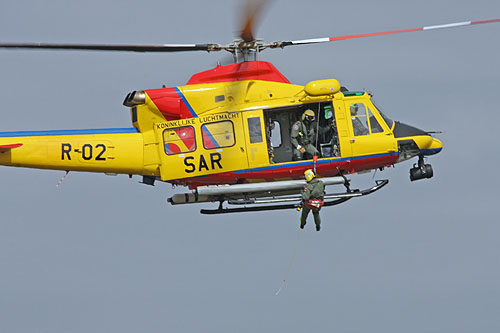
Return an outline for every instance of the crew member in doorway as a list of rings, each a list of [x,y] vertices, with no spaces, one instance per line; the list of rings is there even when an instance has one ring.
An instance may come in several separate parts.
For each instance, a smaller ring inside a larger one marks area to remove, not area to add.
[[[321,155],[324,159],[324,157],[340,156],[340,152],[338,139],[338,135],[336,123],[331,104],[324,107],[324,116],[325,120],[322,126],[320,121],[318,132],[319,138],[319,142],[321,145]]]
[[[319,153],[314,144],[315,144],[316,137],[313,123],[315,119],[315,114],[312,110],[308,109],[302,115],[301,119],[294,123],[292,127],[291,134],[291,142],[294,149],[293,154],[294,154],[293,158],[296,160],[311,159],[313,155],[318,157]]]
[[[313,213],[314,219],[316,226],[316,230],[319,231],[321,222],[319,212],[324,203],[323,199],[325,194],[324,183],[320,180],[315,177],[315,173],[310,168],[304,172],[304,176],[307,182],[302,193],[302,202],[300,206],[299,204],[298,210],[302,209],[301,217],[300,222],[300,228],[303,229],[306,224],[306,220],[309,213],[311,210]]]

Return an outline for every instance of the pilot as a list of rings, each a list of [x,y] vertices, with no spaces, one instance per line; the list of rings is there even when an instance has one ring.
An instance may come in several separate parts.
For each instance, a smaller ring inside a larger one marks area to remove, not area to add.
[[[309,213],[312,209],[317,232],[320,230],[320,225],[321,221],[319,212],[324,203],[323,199],[325,194],[324,183],[320,180],[315,177],[315,173],[310,168],[304,172],[304,176],[307,183],[302,193],[302,203],[299,205],[298,210],[302,209],[301,217],[300,222],[300,228],[303,229],[306,224],[306,220]]]
[[[304,155],[310,155],[309,160],[313,156],[318,156],[319,152],[313,144],[315,144],[315,140],[316,138],[313,123],[315,119],[315,114],[312,110],[308,109],[302,115],[301,120],[299,120],[293,124],[291,132],[291,141],[294,151],[293,150],[294,157],[293,155],[294,160],[300,160],[304,159]]]
[[[358,108],[359,110],[358,104],[351,104],[350,108],[353,127],[355,137],[356,136],[366,135],[370,134],[368,129],[362,122],[359,118],[364,116],[366,119],[366,115],[367,114],[358,116]]]

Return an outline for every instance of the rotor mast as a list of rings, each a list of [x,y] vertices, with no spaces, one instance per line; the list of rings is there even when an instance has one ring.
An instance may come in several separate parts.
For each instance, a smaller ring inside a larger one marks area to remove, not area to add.
[[[234,63],[239,63],[249,61],[254,61],[258,60],[258,56],[260,52],[266,48],[262,42],[262,40],[245,41],[241,39],[239,39],[230,44],[220,48],[231,53],[232,54]]]

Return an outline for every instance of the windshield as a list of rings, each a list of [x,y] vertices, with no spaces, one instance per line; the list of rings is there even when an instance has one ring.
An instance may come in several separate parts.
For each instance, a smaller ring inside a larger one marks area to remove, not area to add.
[[[382,112],[380,107],[377,105],[373,99],[371,99],[371,100],[373,104],[379,112],[383,119],[386,123],[390,129],[392,129],[394,121],[388,117]]]

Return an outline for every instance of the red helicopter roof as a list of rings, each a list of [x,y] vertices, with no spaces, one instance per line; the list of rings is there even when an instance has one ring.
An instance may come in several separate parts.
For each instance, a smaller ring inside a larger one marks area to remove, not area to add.
[[[188,82],[187,85],[212,83],[229,82],[249,80],[259,80],[290,84],[290,83],[271,63],[262,61],[252,61],[222,66],[220,65],[210,70],[194,74]],[[182,92],[177,86],[171,88],[149,89],[145,91],[164,116],[166,120],[173,120],[193,117],[197,117],[197,115]]]
[[[219,65],[213,69],[194,74],[187,83],[189,85],[194,84],[211,83],[236,81],[253,80],[259,80],[276,82],[289,84],[290,83],[287,78],[278,71],[271,63],[263,61],[250,61],[223,66]]]

